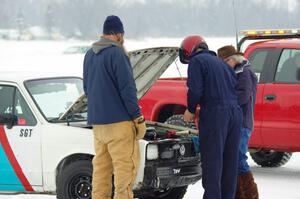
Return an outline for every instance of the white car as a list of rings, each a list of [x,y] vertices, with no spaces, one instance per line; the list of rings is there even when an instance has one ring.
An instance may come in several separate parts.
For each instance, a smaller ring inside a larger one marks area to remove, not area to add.
[[[46,74],[37,74],[22,72],[0,72],[0,193],[11,192],[15,193],[22,192],[33,192],[57,194],[58,199],[91,199],[92,160],[94,153],[92,127],[86,124],[87,112],[87,99],[83,93],[83,86],[82,79],[78,77]],[[188,185],[195,183],[201,178],[200,156],[196,149],[195,141],[197,136],[190,134],[194,130],[158,123],[148,122],[146,137],[139,142],[141,151],[141,165],[134,186],[135,197],[146,199],[162,198],[167,199],[179,199],[183,198]],[[165,47],[148,49],[135,51],[130,53],[130,59],[132,64],[138,92],[138,98],[142,97],[145,93],[158,78],[177,57],[178,53],[178,48]]]
[[[73,46],[69,47],[63,51],[63,54],[85,54],[91,47],[90,45],[86,45],[82,46],[81,44],[81,46],[77,45],[78,46]]]

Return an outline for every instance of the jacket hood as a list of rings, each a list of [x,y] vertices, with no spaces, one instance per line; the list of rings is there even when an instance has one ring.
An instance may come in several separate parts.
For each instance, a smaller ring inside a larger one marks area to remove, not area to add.
[[[100,53],[103,49],[113,46],[118,46],[120,45],[116,42],[112,40],[104,38],[101,38],[100,40],[92,44],[92,49],[95,54],[96,54]]]
[[[248,60],[244,59],[244,61],[240,64],[238,64],[235,68],[235,72],[236,74],[241,73],[243,72],[245,67],[250,67],[250,62]]]

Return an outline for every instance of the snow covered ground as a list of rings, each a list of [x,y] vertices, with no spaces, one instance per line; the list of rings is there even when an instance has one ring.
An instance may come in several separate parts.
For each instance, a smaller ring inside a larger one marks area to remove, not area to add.
[[[278,168],[264,168],[258,167],[251,159],[250,161],[251,169],[253,170],[257,184],[259,189],[260,199],[300,199],[300,195],[299,191],[300,185],[300,153],[294,153],[291,159],[285,166]],[[56,196],[50,195],[22,194],[20,195],[0,195],[0,199],[56,199]],[[184,198],[185,199],[202,199],[203,189],[201,185],[201,181],[200,181],[194,185],[190,186]]]
[[[88,42],[76,41],[0,41],[0,71],[45,71],[58,71],[69,74],[82,75],[82,63],[84,55],[82,54],[63,54],[64,50],[71,46],[85,45],[91,45],[93,41]],[[125,46],[129,51],[131,50],[161,46],[179,46],[182,38],[169,39],[167,38],[162,38],[160,39],[130,40],[126,40]],[[234,44],[235,40],[234,38],[207,38],[208,44],[212,50],[216,50],[223,45]],[[177,77],[179,74],[175,64],[173,64],[165,73],[162,77]],[[177,64],[182,76],[186,76],[187,65],[182,65],[178,60]]]
[[[82,72],[82,65],[83,55],[65,55],[61,53],[70,46],[79,45],[90,45],[92,41],[88,42],[74,41],[25,41],[21,42],[13,41],[0,41],[0,72],[3,71],[53,71],[73,75],[77,75],[81,76]],[[300,153],[295,153],[290,160],[285,166],[278,168],[263,168],[256,166],[254,162],[250,161],[251,166],[258,184],[260,195],[260,199],[300,199],[300,194],[299,190],[300,186]],[[182,38],[170,39],[162,38],[160,39],[147,39],[138,41],[128,40],[125,45],[128,50],[159,46],[179,46]],[[231,44],[235,45],[235,38],[207,38],[208,44],[212,50],[216,50],[224,45]],[[40,195],[32,194],[30,195],[22,194],[20,195],[0,195],[0,199],[55,199],[56,197],[52,195]],[[200,181],[194,185],[190,186],[186,195],[185,199],[201,198],[203,191]],[[180,76],[174,63],[163,75],[165,77]],[[187,66],[178,63],[178,67],[182,75],[186,77],[186,72]]]

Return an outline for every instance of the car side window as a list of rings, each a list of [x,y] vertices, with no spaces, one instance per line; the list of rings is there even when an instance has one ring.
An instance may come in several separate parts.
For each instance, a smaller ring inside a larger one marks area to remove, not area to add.
[[[275,78],[275,82],[282,83],[298,83],[299,85],[300,81],[297,78],[297,73],[299,69],[300,71],[300,50],[296,49],[284,49],[281,54],[280,59],[278,63]]]
[[[0,114],[8,114],[12,113],[13,101],[14,90],[15,88],[11,86],[1,86],[0,84]]]
[[[18,118],[18,126],[35,126],[36,124],[36,120],[31,111],[27,103],[18,89],[12,86],[6,86],[0,85],[0,114],[10,114],[14,113]],[[16,101],[13,103],[14,99]]]
[[[249,57],[249,60],[251,64],[253,72],[257,75],[258,80],[260,80],[260,77],[263,70],[263,68],[265,64],[268,54],[271,51],[268,49],[257,49],[253,51]]]

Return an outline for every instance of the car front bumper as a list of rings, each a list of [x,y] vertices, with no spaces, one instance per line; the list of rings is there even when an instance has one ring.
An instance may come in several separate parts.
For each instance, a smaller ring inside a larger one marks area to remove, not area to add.
[[[161,191],[178,187],[188,186],[197,182],[202,178],[202,172],[200,163],[200,159],[197,158],[190,162],[186,162],[182,165],[173,163],[166,164],[162,164],[158,162],[154,161],[146,163],[145,168],[145,172],[143,184],[139,190],[135,190],[135,196],[144,195],[148,192],[150,194],[154,192]]]
[[[186,166],[168,166],[160,167],[152,166],[148,166],[145,168],[144,187],[146,188],[163,189],[173,187],[171,188],[185,186],[196,183],[197,181],[201,179],[202,175],[200,164],[200,163],[198,164]]]
[[[145,173],[143,183],[143,187],[146,188],[157,189],[161,189],[177,187],[185,186],[196,183],[197,181],[201,179],[202,175],[201,164],[200,159],[200,155],[198,155],[193,157],[183,158],[179,160],[169,160],[171,161],[161,160],[147,161],[144,169]]]

